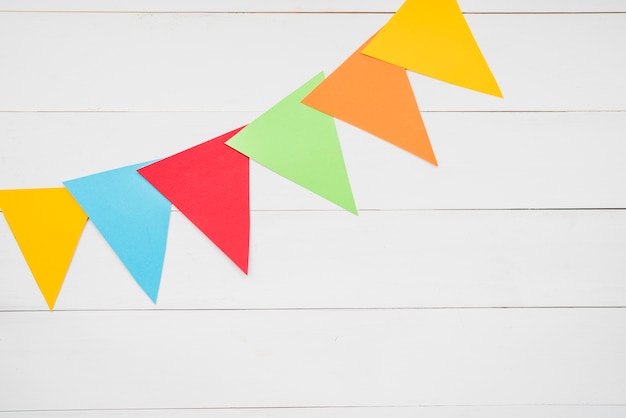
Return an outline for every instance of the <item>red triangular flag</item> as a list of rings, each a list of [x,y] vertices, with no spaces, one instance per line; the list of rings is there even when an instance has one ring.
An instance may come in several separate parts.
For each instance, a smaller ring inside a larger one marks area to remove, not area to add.
[[[244,128],[242,127],[142,168],[137,171],[158,190],[210,239],[246,274],[248,270],[250,223],[249,194],[249,158],[223,143]]]

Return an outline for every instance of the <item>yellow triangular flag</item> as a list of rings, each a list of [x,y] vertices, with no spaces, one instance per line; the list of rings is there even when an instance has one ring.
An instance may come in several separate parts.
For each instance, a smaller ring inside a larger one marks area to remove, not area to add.
[[[430,77],[473,90],[500,97],[502,94],[476,42],[456,0],[407,0],[363,50],[364,54]]]
[[[87,216],[66,188],[47,188],[40,189],[0,190],[0,207],[28,265],[51,311],[52,310],[64,280],[76,247],[87,220]]]

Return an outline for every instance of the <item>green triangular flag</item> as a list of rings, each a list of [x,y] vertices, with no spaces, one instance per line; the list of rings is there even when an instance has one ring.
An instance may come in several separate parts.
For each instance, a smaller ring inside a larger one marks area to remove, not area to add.
[[[324,74],[320,73],[245,127],[242,131],[229,140],[226,144],[273,171],[323,197],[356,215],[357,211],[350,186],[333,117],[300,103],[324,78]]]

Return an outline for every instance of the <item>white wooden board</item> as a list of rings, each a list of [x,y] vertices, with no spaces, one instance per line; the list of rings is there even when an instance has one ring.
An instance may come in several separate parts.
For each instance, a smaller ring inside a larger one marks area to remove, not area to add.
[[[159,302],[155,307],[145,296],[89,221],[53,314],[48,311],[4,219],[0,215],[0,418],[92,417],[359,418],[623,417],[626,413],[626,309],[626,203],[625,199],[626,57],[620,44],[626,37],[626,2],[619,0],[526,1],[462,0],[458,1],[504,93],[504,101],[410,74],[440,164],[437,168],[339,121],[338,131],[360,215],[356,218],[254,163],[251,172],[252,233],[250,277],[245,276],[177,211],[173,211]],[[388,19],[401,1],[201,0],[0,0],[0,188],[60,186],[61,181],[174,153],[247,123],[322,69],[328,74]]]
[[[626,309],[526,309],[488,310],[278,311],[79,312],[5,313],[0,316],[0,329],[4,330],[0,342],[0,410],[216,407],[334,406],[507,405],[623,405],[626,392],[626,363],[614,361],[622,356],[626,342]]]
[[[13,416],[19,418],[63,418],[88,417],[99,418],[103,417],[158,418],[168,418],[174,416],[181,418],[322,418],[328,417],[345,418],[378,418],[382,416],[389,418],[413,418],[417,416],[424,418],[466,418],[470,417],[493,418],[601,418],[611,418],[620,417],[626,414],[626,407],[613,405],[552,405],[530,406],[513,405],[505,406],[461,406],[427,405],[429,406],[361,407],[317,407],[237,408],[212,408],[180,409],[102,410],[22,411],[0,412],[0,417]]]
[[[424,113],[424,117],[440,166],[435,167],[404,151],[344,123],[336,124],[358,209],[571,208],[626,208],[626,196],[621,185],[626,179],[626,142],[623,137],[626,127],[626,113]],[[62,181],[119,167],[165,157],[248,123],[259,114],[238,112],[97,113],[0,113],[0,188],[59,187]],[[251,166],[251,205],[254,210],[337,210],[336,206],[253,162]]]
[[[79,245],[56,307],[60,310],[125,309],[195,309],[354,308],[562,306],[626,306],[626,257],[626,211],[383,211],[362,213],[359,217],[343,212],[253,212],[250,273],[247,278],[192,225],[179,213],[173,214],[159,300],[156,306],[145,296],[90,222]],[[4,220],[0,225],[0,259],[3,275],[0,285],[0,310],[47,310],[46,306]]]
[[[393,13],[402,4],[401,0],[274,0],[267,1],[249,0],[231,0],[227,2],[216,0],[111,0],[104,1],[81,0],[0,0],[0,11],[45,11],[56,12],[61,11],[84,12],[214,12],[230,13],[235,12],[262,12],[329,13],[357,13],[380,12]],[[566,12],[626,12],[626,6],[622,0],[509,0],[504,2],[497,0],[459,0],[460,8],[467,13],[503,13],[520,12],[543,13]]]
[[[331,71],[385,23],[389,16],[382,14],[138,14],[116,13],[0,13],[0,48],[3,52],[0,68],[0,111],[35,110],[163,110],[264,111],[322,70]],[[418,101],[423,110],[460,110],[485,111],[626,110],[626,57],[614,41],[626,38],[626,14],[542,14],[471,15],[467,18],[476,38],[502,89],[505,100],[470,91],[416,75],[412,77]]]

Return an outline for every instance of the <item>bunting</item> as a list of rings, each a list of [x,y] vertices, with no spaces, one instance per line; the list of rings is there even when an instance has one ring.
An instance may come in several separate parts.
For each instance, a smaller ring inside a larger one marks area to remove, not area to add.
[[[240,131],[242,127],[140,169],[137,171],[143,176],[229,257],[244,273],[248,273],[248,261],[250,226],[249,195],[249,158],[224,144],[227,140]]]
[[[435,165],[437,162],[408,77],[404,68],[367,56],[361,53],[369,41],[364,44],[310,93],[303,99],[302,103],[319,110],[381,138]]]
[[[280,175],[321,196],[356,215],[357,211],[345,167],[342,153],[333,118],[301,103],[302,99],[312,91],[325,77],[322,72],[321,72],[252,122],[226,143],[228,145]]]
[[[244,272],[248,273],[250,230],[249,158],[269,169],[352,213],[357,211],[335,125],[335,117],[391,143],[433,164],[437,162],[405,69],[457,85],[502,98],[501,92],[455,0],[407,0],[383,28],[358,49],[325,80],[323,72],[318,74],[247,125],[158,161],[131,165],[63,182],[66,188],[0,190],[0,207],[49,308],[53,309],[88,216],[141,288],[156,304],[162,275],[172,203]]]
[[[487,94],[502,97],[502,93],[477,44],[456,0],[407,0],[363,50],[364,54],[439,80]]]
[[[171,207],[170,203],[142,177],[135,171],[147,164],[142,163],[111,170],[64,182],[65,186],[75,198],[136,281],[152,301],[156,303],[164,260]]]
[[[67,273],[77,245],[87,220],[87,216],[65,188],[45,188],[38,189],[0,190],[0,207],[16,241],[50,310],[53,309]]]

